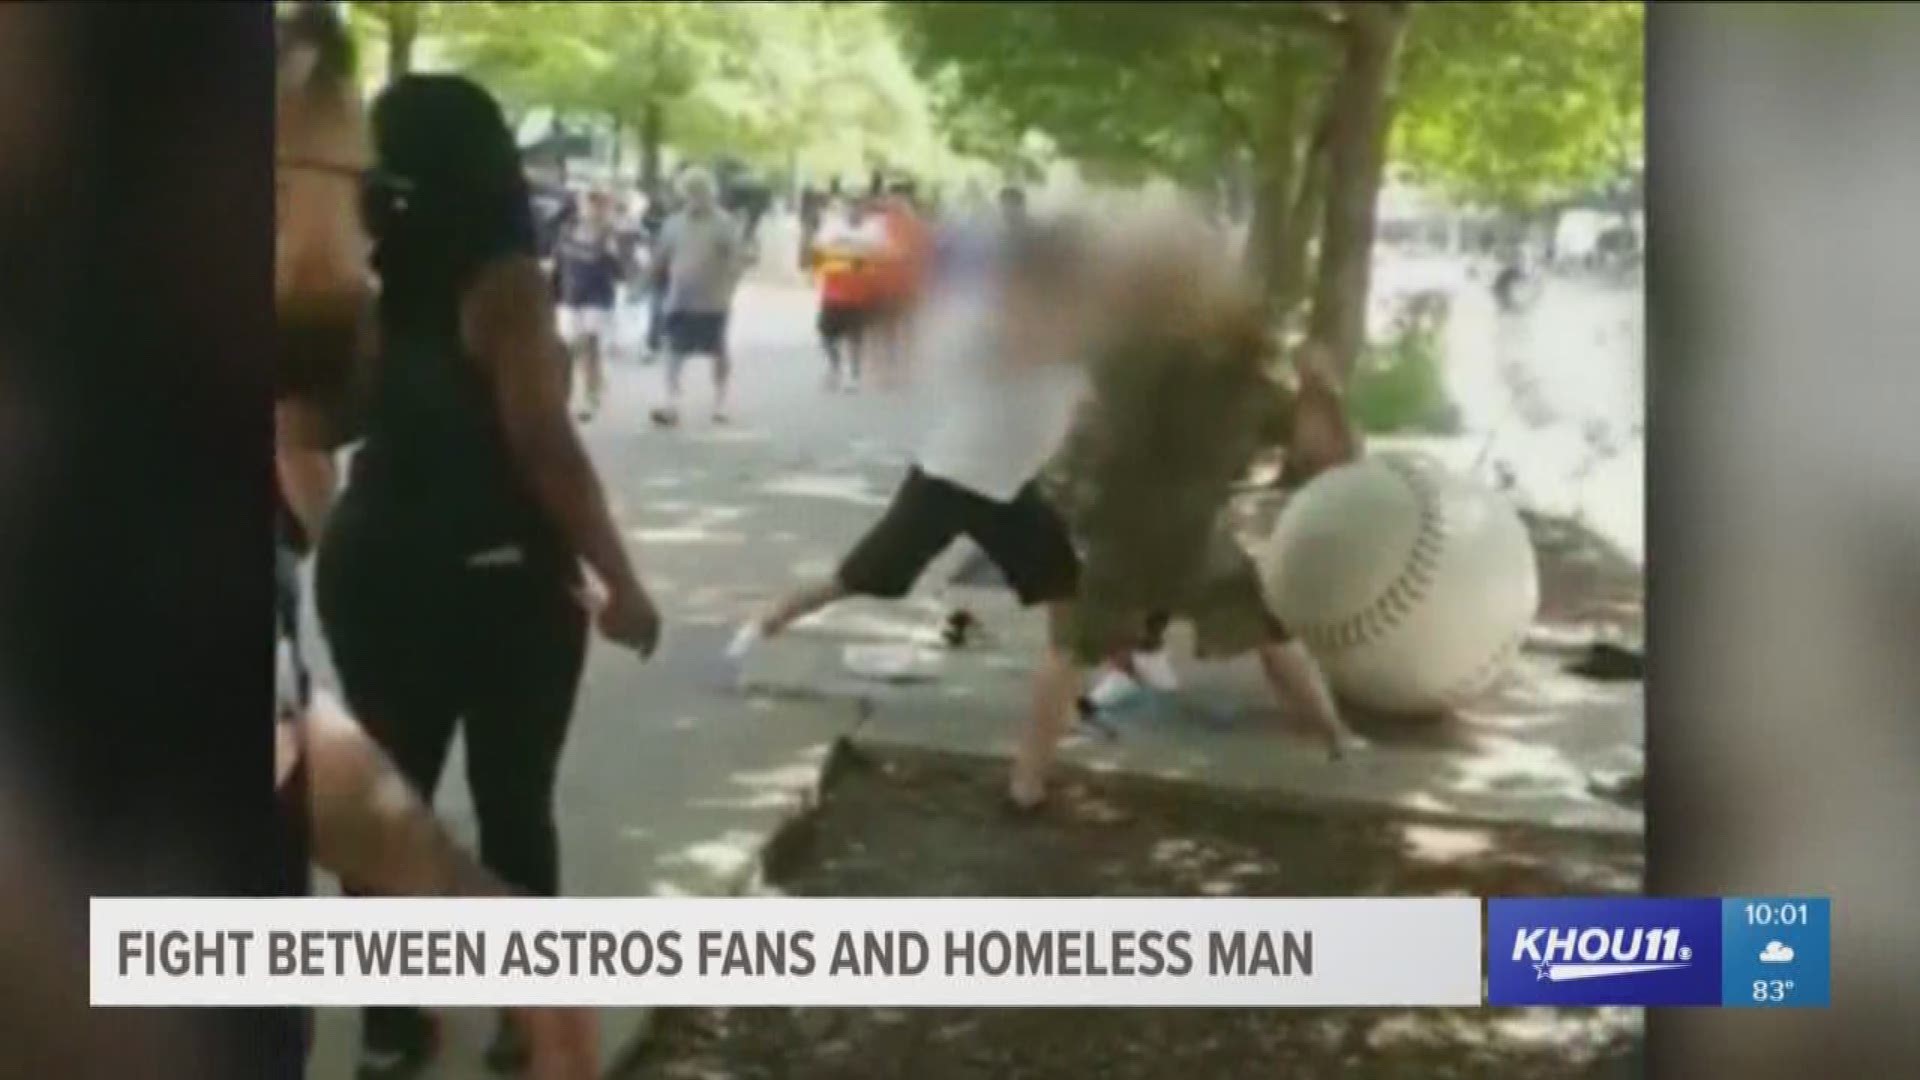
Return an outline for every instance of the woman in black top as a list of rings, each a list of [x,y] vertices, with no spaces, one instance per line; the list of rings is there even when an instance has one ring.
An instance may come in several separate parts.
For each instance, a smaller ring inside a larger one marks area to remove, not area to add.
[[[566,413],[565,374],[549,294],[538,264],[529,198],[515,144],[497,105],[481,88],[456,76],[402,78],[381,96],[373,110],[375,165],[364,206],[379,280],[378,349],[361,418],[364,432],[345,491],[329,517],[317,564],[317,602],[348,704],[420,792],[431,799],[457,728],[462,729],[484,863],[509,884],[534,895],[556,895],[560,877],[552,806],[557,768],[582,668],[588,626],[579,564],[585,562],[601,586],[596,615],[603,634],[648,656],[658,641],[659,617],[630,566],[599,486]],[[368,1011],[361,1076],[410,1076],[432,1053],[432,1031],[416,1010]],[[504,1037],[492,1057],[509,1066],[518,1049]]]

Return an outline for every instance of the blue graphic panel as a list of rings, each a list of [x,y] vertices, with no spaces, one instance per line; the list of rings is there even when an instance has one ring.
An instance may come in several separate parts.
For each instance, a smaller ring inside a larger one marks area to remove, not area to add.
[[[1721,1003],[1727,1007],[1826,1007],[1830,1005],[1830,900],[1811,898],[1729,898],[1722,901],[1723,986]]]
[[[1532,1005],[1707,1006],[1721,1005],[1723,986],[1721,958],[1722,904],[1716,899],[1618,898],[1493,899],[1488,901],[1487,961],[1489,1005]]]

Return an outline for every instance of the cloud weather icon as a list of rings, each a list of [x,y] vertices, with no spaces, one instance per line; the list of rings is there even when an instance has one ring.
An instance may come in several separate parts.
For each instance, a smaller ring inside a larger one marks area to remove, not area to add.
[[[1790,963],[1794,958],[1795,954],[1793,949],[1778,941],[1770,941],[1759,955],[1759,960],[1764,963],[1779,964]]]

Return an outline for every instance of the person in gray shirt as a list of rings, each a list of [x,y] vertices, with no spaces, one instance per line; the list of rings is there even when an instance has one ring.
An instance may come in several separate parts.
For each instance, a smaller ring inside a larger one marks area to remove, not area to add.
[[[726,399],[731,366],[726,339],[729,312],[736,287],[749,262],[747,245],[738,223],[720,206],[714,177],[703,170],[691,169],[680,180],[684,206],[663,226],[656,255],[668,277],[665,307],[668,360],[666,370],[667,402],[651,414],[656,425],[669,426],[678,424],[682,373],[687,358],[701,354],[712,358],[715,393],[713,418],[716,423],[727,422]]]

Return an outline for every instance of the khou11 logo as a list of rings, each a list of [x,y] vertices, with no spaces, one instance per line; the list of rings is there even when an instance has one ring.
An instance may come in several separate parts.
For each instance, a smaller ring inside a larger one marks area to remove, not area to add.
[[[1719,900],[1624,897],[1609,899],[1496,899],[1488,901],[1488,1005],[1718,1006],[1722,1000],[1721,930],[1722,906]]]

